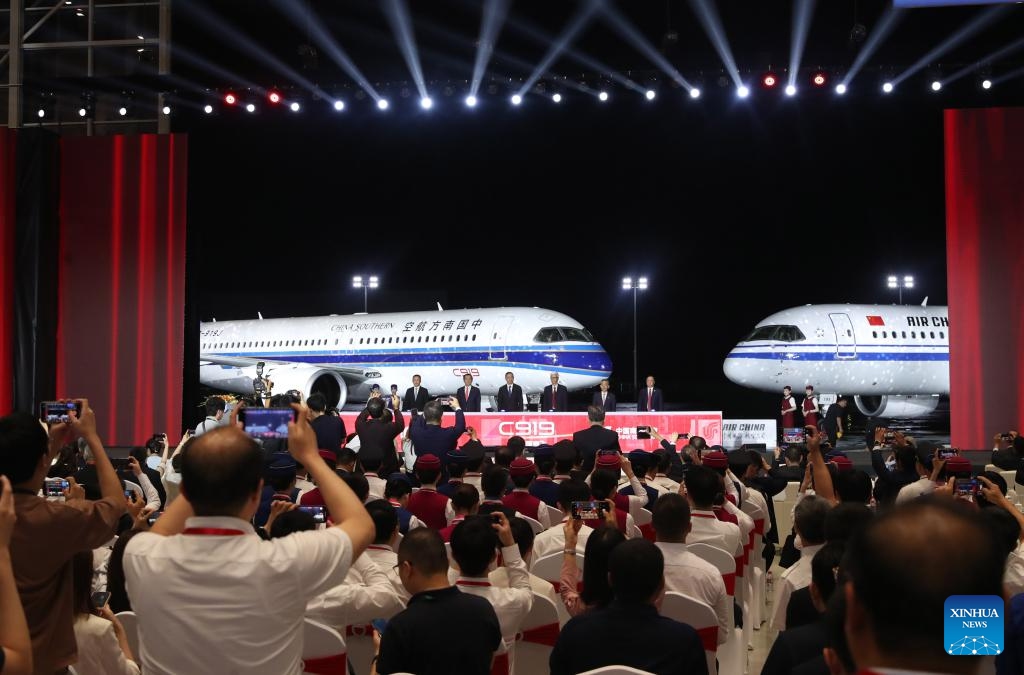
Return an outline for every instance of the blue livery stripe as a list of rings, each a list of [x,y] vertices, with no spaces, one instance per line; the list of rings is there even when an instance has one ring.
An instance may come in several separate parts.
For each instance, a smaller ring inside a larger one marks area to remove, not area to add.
[[[727,359],[773,360],[786,361],[888,361],[911,362],[926,362],[949,361],[949,351],[926,353],[884,352],[860,352],[843,356],[830,352],[733,352],[728,355]]]

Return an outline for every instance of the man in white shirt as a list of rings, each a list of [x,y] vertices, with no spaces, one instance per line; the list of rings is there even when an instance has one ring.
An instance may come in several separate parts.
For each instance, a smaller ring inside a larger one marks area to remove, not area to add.
[[[721,572],[713,565],[687,550],[686,540],[691,528],[691,511],[685,499],[677,493],[661,496],[654,505],[652,523],[656,533],[656,544],[663,552],[665,563],[664,571],[665,590],[683,593],[706,603],[715,611],[719,628],[717,640],[719,645],[726,643],[733,620],[733,609]]]
[[[520,552],[521,557],[528,570],[532,563],[535,536],[532,527],[524,520],[520,518],[514,518],[509,522],[513,537]],[[530,573],[529,578],[530,586],[535,595],[541,595],[552,601],[559,614],[559,623],[562,624],[569,619],[568,613],[565,609],[565,605],[561,600],[554,587],[550,582]],[[500,566],[490,572],[488,576],[493,586],[501,588],[509,588],[508,568]]]
[[[451,546],[452,557],[459,568],[459,576],[455,584],[462,592],[483,597],[490,601],[498,617],[505,649],[511,652],[517,633],[521,630],[523,621],[532,607],[533,591],[530,584],[528,571],[512,535],[509,521],[502,512],[496,511],[486,516],[472,516],[461,523],[452,531]],[[499,546],[503,565],[508,571],[508,588],[501,588],[493,585],[488,576],[488,569],[496,562]]]
[[[940,471],[944,461],[937,458],[929,458],[926,462],[919,453],[915,463],[915,469],[919,476],[918,480],[903,486],[896,495],[895,504],[900,504],[930,494],[934,491],[936,484],[932,478],[936,462]]]
[[[225,419],[226,403],[224,399],[218,396],[211,396],[206,400],[205,407],[206,415],[205,419],[196,426],[192,436],[196,437],[220,427],[225,424]]]
[[[718,520],[713,509],[714,497],[720,493],[721,478],[715,471],[701,465],[694,465],[687,471],[684,481],[686,488],[686,497],[691,509],[691,530],[687,538],[688,543],[705,543],[719,548],[736,557],[741,557],[743,550],[740,528],[735,524]]]
[[[409,594],[402,583],[396,569],[398,563],[397,554],[395,550],[399,535],[399,521],[396,509],[386,500],[380,499],[371,501],[366,504],[366,509],[374,523],[375,535],[373,543],[368,546],[363,556],[373,561],[388,577],[395,591],[404,603],[408,601]]]
[[[564,532],[562,526],[571,516],[573,502],[591,501],[591,494],[589,486],[581,480],[568,479],[559,484],[558,502],[560,510],[571,515],[563,518],[561,522],[536,535],[533,546],[533,560],[538,559],[554,553],[560,554],[564,551],[565,541]],[[580,556],[584,554],[586,543],[593,529],[584,524],[578,533],[577,546],[577,551]]]
[[[193,441],[181,456],[181,496],[172,502],[150,531],[136,535],[126,547],[123,562],[127,590],[138,616],[142,668],[153,675],[210,672],[259,672],[301,675],[302,621],[309,600],[342,583],[352,561],[360,555],[373,538],[373,523],[356,494],[323,462],[304,406],[295,405],[299,421],[289,423],[289,452],[310,471],[336,524],[326,529],[297,533],[267,542],[258,537],[250,524],[262,492],[263,455],[261,447],[234,425],[216,429]]]
[[[780,576],[774,604],[774,612],[771,625],[772,629],[779,631],[786,630],[786,611],[791,595],[795,591],[809,586],[811,579],[811,562],[815,554],[825,544],[825,519],[832,505],[826,499],[814,495],[804,496],[794,509],[794,527],[798,540],[801,544],[801,554],[799,560],[785,570]]]

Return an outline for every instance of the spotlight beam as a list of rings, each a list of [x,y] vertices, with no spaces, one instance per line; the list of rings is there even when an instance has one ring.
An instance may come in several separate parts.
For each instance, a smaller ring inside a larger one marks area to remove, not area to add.
[[[292,0],[274,0],[275,7],[283,14],[297,27],[308,31],[314,42],[347,74],[365,91],[377,101],[381,100],[381,96],[362,73],[345,51],[333,38],[325,28],[322,23],[303,13],[303,5]],[[325,100],[331,100],[331,96],[324,96]],[[308,14],[312,15],[312,10],[308,8]],[[175,46],[176,53],[181,47]]]
[[[743,85],[737,66],[723,28],[720,17],[713,3],[709,0],[688,0],[691,8],[702,25],[709,39],[719,55],[727,71],[734,82],[737,89]]]
[[[517,92],[521,96],[525,95],[542,76],[572,41],[583,29],[595,14],[598,4],[594,2],[587,2],[570,20],[568,24],[561,33],[551,45],[547,52]]]
[[[943,80],[942,85],[946,86],[960,79],[969,73],[974,71],[978,68],[978,64],[987,64],[995,62],[1004,57],[1024,47],[1024,37],[1017,40],[982,58],[977,60],[977,63],[962,68]]]
[[[653,63],[667,76],[675,82],[689,91],[694,88],[665,57],[652,46],[639,29],[615,8],[611,3],[601,1],[600,5],[607,22],[623,39],[649,59]]]
[[[903,10],[897,9],[894,5],[890,5],[876,23],[869,36],[857,54],[852,65],[840,83],[847,87],[898,24],[905,14]]]
[[[325,99],[330,98],[326,92],[286,64],[264,50],[256,41],[232,26],[217,14],[205,7],[203,1],[191,0],[185,0],[184,4],[188,6],[190,11],[199,16],[207,27],[228,38],[227,42],[273,69],[286,78],[301,85],[310,92]]]
[[[791,44],[790,63],[787,86],[795,86],[798,76],[808,34],[815,8],[816,0],[794,0]]]
[[[992,83],[994,87],[1007,81],[1024,75],[1024,67],[1022,67],[1006,73],[996,78],[992,78]]]
[[[497,38],[504,23],[512,0],[486,0],[482,17],[479,38],[479,45],[476,53],[469,95],[475,98],[479,90],[487,65],[491,58]]]
[[[1007,4],[1000,4],[988,8],[980,12],[974,19],[951,35],[943,42],[932,49],[906,70],[893,80],[893,84],[897,86],[901,83],[962,43],[1009,11],[1011,6]]]
[[[429,97],[423,75],[408,7],[404,0],[389,0],[383,5],[383,10],[397,42],[401,53],[409,69],[421,99]]]

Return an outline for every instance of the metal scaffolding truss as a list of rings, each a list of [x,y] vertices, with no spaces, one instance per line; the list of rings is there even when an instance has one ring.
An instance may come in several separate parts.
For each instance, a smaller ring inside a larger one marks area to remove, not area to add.
[[[124,59],[123,53],[156,51],[154,80],[170,74],[171,0],[105,0],[10,0],[0,10],[0,15],[8,14],[7,44],[0,44],[0,67],[7,66],[6,84],[2,85],[7,97],[5,127],[18,128],[26,125],[27,89],[51,96],[54,83],[68,90],[75,85],[83,92],[90,91],[94,81],[105,80],[107,88],[113,82],[132,82],[130,77],[99,78],[97,71],[97,58]],[[40,107],[38,121],[32,120],[32,126],[59,127],[92,136],[103,126],[123,130],[127,124],[140,131],[168,133],[170,129],[170,116],[159,114],[166,104],[166,92],[147,88],[141,92],[149,101],[144,109],[153,112],[126,118],[98,119],[90,112],[66,119],[44,119],[45,111]],[[144,24],[155,28],[155,35],[147,35],[138,28]],[[27,59],[38,59],[31,73],[26,74]],[[65,16],[66,26],[59,25]],[[45,55],[53,55],[52,62]]]

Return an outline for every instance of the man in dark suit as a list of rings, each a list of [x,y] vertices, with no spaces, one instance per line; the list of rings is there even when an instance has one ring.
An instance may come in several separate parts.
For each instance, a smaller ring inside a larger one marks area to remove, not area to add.
[[[473,377],[470,373],[463,374],[464,386],[456,392],[456,398],[461,409],[467,412],[480,412],[481,406],[481,396],[479,388],[472,385]]]
[[[559,377],[558,373],[551,373],[550,378],[551,384],[545,387],[542,394],[541,403],[541,409],[545,411],[568,412],[568,391],[566,387],[558,383]]]
[[[521,386],[514,383],[514,374],[510,371],[505,373],[505,377],[506,385],[499,388],[497,396],[497,407],[499,411],[506,412],[523,412],[523,392]]]
[[[465,420],[463,412],[458,401],[451,401],[455,411],[455,424],[451,427],[442,427],[443,403],[439,399],[426,403],[422,415],[413,414],[410,424],[409,437],[413,444],[417,458],[426,455],[434,455],[440,460],[446,460],[448,452],[455,449],[458,439],[465,431]]]
[[[792,445],[783,450],[776,447],[773,465],[769,473],[772,477],[784,479],[788,482],[801,482],[804,476],[804,468],[802,464],[804,457],[800,446]],[[781,459],[784,463],[780,462]]]
[[[592,405],[587,409],[590,426],[573,434],[573,444],[579,453],[582,460],[582,468],[585,473],[589,473],[594,467],[596,455],[599,450],[619,450],[619,439],[616,431],[604,428],[605,411],[600,407]]]
[[[602,379],[599,385],[600,390],[594,394],[592,401],[592,405],[599,405],[607,412],[616,412],[616,397],[610,390],[610,384],[608,379]]]
[[[405,422],[400,410],[393,410],[393,418],[390,422],[383,419],[385,408],[384,400],[377,395],[368,401],[366,409],[360,413],[355,422],[355,427],[360,443],[359,453],[361,457],[380,458],[380,475],[389,475],[399,469],[394,439],[405,429]],[[397,408],[397,394],[393,398],[393,404]]]
[[[637,404],[637,411],[642,412],[646,411],[650,412],[663,410],[663,399],[661,389],[655,387],[655,378],[650,374],[646,379],[646,383],[644,388],[639,393]]]
[[[430,396],[428,389],[421,386],[421,378],[419,374],[415,374],[412,378],[412,387],[409,387],[405,393],[402,409],[408,411],[414,409],[422,411]]]

